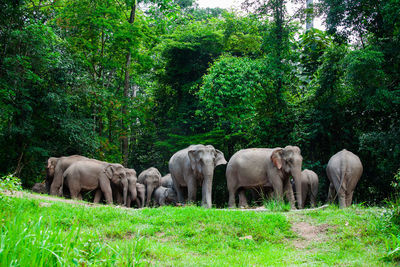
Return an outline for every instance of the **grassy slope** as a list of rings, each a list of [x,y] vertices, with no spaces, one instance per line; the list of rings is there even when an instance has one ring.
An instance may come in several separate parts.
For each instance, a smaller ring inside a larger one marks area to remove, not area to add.
[[[340,211],[335,207],[317,211],[284,213],[214,210],[208,210],[197,207],[174,208],[170,207],[137,210],[131,209],[119,209],[112,207],[89,207],[60,203],[45,206],[38,200],[0,197],[0,216],[1,220],[0,243],[0,262],[2,266],[8,266],[14,263],[21,266],[86,265],[110,265],[124,266],[139,263],[143,264],[184,266],[279,265],[309,264],[314,265],[361,265],[373,266],[391,264],[380,259],[386,254],[385,245],[379,227],[379,209],[355,207]],[[327,229],[323,237],[315,241],[304,240],[291,230],[292,225],[303,221],[315,226],[324,225]],[[295,242],[303,242],[301,248],[296,248]]]

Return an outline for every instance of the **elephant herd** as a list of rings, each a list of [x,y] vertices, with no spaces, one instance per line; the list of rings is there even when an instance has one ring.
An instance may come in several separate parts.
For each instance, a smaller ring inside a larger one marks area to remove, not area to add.
[[[232,208],[236,206],[236,195],[238,195],[240,207],[247,207],[246,190],[250,189],[261,188],[272,193],[275,198],[282,199],[284,195],[289,201],[292,208],[296,208],[296,199],[298,208],[304,208],[306,197],[310,195],[311,206],[315,207],[318,188],[318,176],[312,170],[302,170],[302,163],[303,159],[299,147],[295,146],[287,146],[283,148],[257,148],[243,149],[235,153],[227,162],[222,152],[210,145],[199,145],[190,146],[175,153],[169,160],[169,169],[170,173],[164,176],[154,167],[144,170],[137,177],[135,169],[126,168],[120,164],[105,162],[76,155],[58,158],[52,157],[48,159],[46,187],[51,195],[63,196],[69,193],[72,199],[82,199],[82,191],[95,191],[94,202],[99,203],[103,197],[108,204],[115,203],[129,207],[134,201],[137,207],[149,206],[152,200],[157,205],[161,205],[183,203],[187,191],[187,201],[192,202],[196,201],[197,186],[202,186],[202,206],[212,208],[212,185],[215,166],[227,164],[226,171],[227,188],[229,193],[228,207]],[[326,172],[330,183],[328,195],[328,201],[334,201],[338,196],[340,208],[351,205],[353,193],[356,185],[362,174],[363,169],[360,159],[353,153],[344,149],[332,156],[327,165]]]

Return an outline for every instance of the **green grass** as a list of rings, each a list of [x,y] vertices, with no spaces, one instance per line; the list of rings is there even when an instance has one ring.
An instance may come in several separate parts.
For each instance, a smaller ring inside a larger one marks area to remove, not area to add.
[[[50,205],[43,205],[40,200],[11,198],[2,196],[0,200],[0,266],[127,266],[131,265],[182,266],[234,266],[265,265],[282,266],[303,264],[308,265],[348,265],[370,266],[395,265],[388,258],[388,242],[392,237],[384,233],[379,221],[383,209],[374,208],[354,207],[342,211],[334,207],[323,210],[304,212],[255,212],[251,211],[204,209],[196,206],[154,208],[137,210],[133,209],[118,209],[110,206],[90,207],[55,202]],[[300,222],[306,222],[314,226],[327,225],[327,230],[323,239],[315,241],[304,240],[292,231],[292,225]],[[295,247],[296,242],[304,242],[302,248]]]
[[[275,212],[286,212],[291,210],[291,207],[289,202],[285,202],[284,200],[279,200],[271,198],[271,199],[266,200],[264,201],[264,205],[266,209]]]

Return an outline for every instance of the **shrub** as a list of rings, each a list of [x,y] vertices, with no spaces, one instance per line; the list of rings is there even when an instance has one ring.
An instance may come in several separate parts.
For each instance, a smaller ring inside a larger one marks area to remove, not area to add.
[[[11,191],[21,191],[22,189],[21,180],[17,177],[16,177],[11,174],[10,174],[0,178],[0,191],[6,191],[4,190]]]

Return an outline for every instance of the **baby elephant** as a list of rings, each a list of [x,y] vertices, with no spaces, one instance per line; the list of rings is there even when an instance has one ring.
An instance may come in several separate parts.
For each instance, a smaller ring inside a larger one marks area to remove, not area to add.
[[[177,201],[177,196],[175,192],[172,188],[168,188],[163,186],[159,186],[154,192],[154,199],[156,203],[160,206],[163,206],[167,204],[165,203],[172,203],[175,205]]]
[[[318,185],[319,183],[317,174],[310,170],[306,169],[302,171],[301,176],[301,191],[300,193],[303,200],[302,206],[301,207],[299,206],[300,209],[303,209],[307,196],[309,196],[311,204],[311,208],[316,206],[316,200],[318,192]],[[297,191],[295,194],[297,199]],[[294,190],[295,193],[295,186],[293,186]]]

